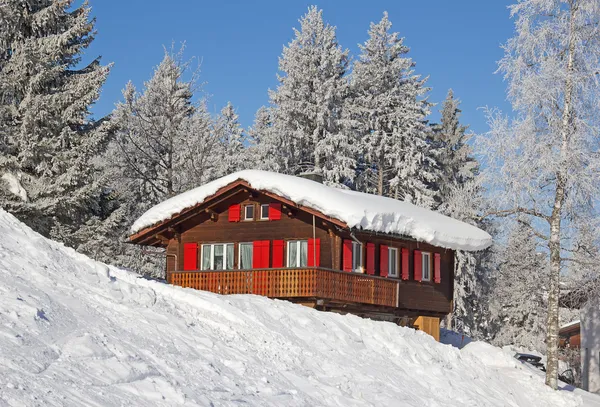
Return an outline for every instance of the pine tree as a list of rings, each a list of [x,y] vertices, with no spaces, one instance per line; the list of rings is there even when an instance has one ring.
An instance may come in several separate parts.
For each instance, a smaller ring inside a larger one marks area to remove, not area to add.
[[[362,178],[359,182],[365,191],[407,200],[429,208],[434,205],[435,192],[429,187],[435,180],[435,158],[429,142],[430,132],[425,119],[429,112],[429,104],[424,98],[428,89],[425,85],[426,81],[414,73],[415,63],[407,55],[409,48],[404,45],[404,39],[391,32],[391,25],[386,12],[378,24],[372,23],[369,32],[369,39],[362,45],[360,58],[355,64],[351,77],[352,96],[347,100],[345,117],[347,125],[359,134],[362,169]]]
[[[248,155],[252,168],[269,171],[282,172],[289,167],[287,160],[287,155],[283,153],[289,148],[284,144],[286,140],[278,133],[274,130],[271,109],[263,106],[256,112],[254,123],[248,131],[249,139]]]
[[[118,104],[113,114],[113,124],[117,128],[114,164],[125,178],[137,180],[145,198],[145,205],[154,205],[169,197],[176,195],[184,189],[181,178],[189,153],[189,147],[201,134],[188,134],[188,128],[196,110],[192,102],[193,92],[197,80],[196,73],[192,74],[193,78],[189,82],[182,79],[189,68],[189,63],[182,60],[181,50],[177,56],[166,52],[162,61],[157,67],[152,78],[145,85],[145,89],[141,94],[137,92],[135,86],[130,82],[123,91],[124,101]]]
[[[439,196],[441,202],[445,202],[450,194],[450,190],[453,185],[462,184],[468,182],[473,179],[477,169],[477,163],[472,156],[472,149],[467,143],[469,137],[466,133],[468,126],[460,125],[460,117],[461,111],[459,107],[460,101],[454,98],[453,90],[450,89],[442,106],[441,113],[441,121],[439,125],[434,126],[434,138],[436,146],[439,151],[437,162],[440,170],[438,182]]]
[[[498,254],[494,246],[482,252],[467,252],[458,250],[455,252],[453,310],[446,320],[445,324],[447,328],[456,330],[465,333],[474,339],[483,340],[488,339],[490,331],[488,303],[490,296],[491,278],[496,266]],[[480,220],[481,213],[486,211],[489,204],[484,198],[480,177],[461,184],[454,183],[448,189],[448,195],[438,210],[446,215],[485,230],[493,236],[497,234],[495,224],[488,220]]]
[[[221,149],[218,169],[218,173],[222,176],[244,169],[248,166],[248,157],[246,148],[248,143],[244,130],[239,122],[239,117],[236,113],[232,104],[229,102],[222,110],[216,124],[216,130]]]
[[[100,238],[106,242],[101,252],[94,252],[95,257],[104,260],[104,256],[112,256],[111,263],[134,268],[153,276],[161,276],[164,268],[156,258],[145,256],[137,249],[120,243],[126,239],[130,226],[144,211],[168,198],[209,181],[220,175],[217,171],[218,161],[222,159],[222,153],[212,119],[207,112],[204,99],[194,104],[192,100],[199,80],[198,71],[193,71],[189,80],[184,79],[190,71],[190,62],[183,61],[183,48],[176,54],[166,51],[162,62],[157,66],[151,79],[145,83],[144,91],[140,94],[130,82],[123,91],[124,101],[118,104],[112,116],[111,123],[115,136],[106,156],[105,170],[110,176],[111,193],[118,199],[119,207],[112,216],[112,230]]]
[[[1,139],[0,171],[3,182],[0,186],[1,205],[41,233],[76,247],[79,243],[74,232],[95,218],[104,216],[99,202],[102,198],[102,177],[98,176],[96,168],[90,164],[97,155],[104,151],[109,135],[101,121],[91,121],[89,108],[96,100],[110,70],[110,66],[101,66],[99,57],[83,67],[81,55],[94,39],[94,20],[90,20],[91,9],[86,3],[73,9],[72,1],[32,0],[6,0],[0,6],[0,47],[2,54],[0,61],[0,129]]]
[[[276,90],[270,92],[271,109],[274,131],[284,138],[287,147],[285,161],[289,166],[283,170],[294,175],[306,171],[314,171],[322,173],[326,182],[332,184],[343,184],[353,179],[355,162],[353,141],[341,126],[341,109],[348,90],[347,82],[344,76],[348,65],[348,51],[341,48],[336,40],[335,27],[323,23],[322,12],[313,6],[300,20],[301,30],[294,29],[295,37],[284,49],[283,54],[279,61],[279,69],[283,75],[278,75],[279,85]]]
[[[490,307],[493,321],[499,326],[492,342],[496,346],[514,345],[521,348],[535,350],[541,352],[545,351],[547,288],[544,284],[547,280],[547,255],[538,250],[532,228],[524,221],[519,221],[511,232],[499,266],[497,276],[490,297]]]

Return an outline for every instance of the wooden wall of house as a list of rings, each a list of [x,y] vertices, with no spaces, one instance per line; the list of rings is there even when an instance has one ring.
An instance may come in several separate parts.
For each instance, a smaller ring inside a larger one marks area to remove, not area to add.
[[[180,244],[175,239],[171,240],[167,248],[168,255],[178,254],[178,270],[183,269],[183,257],[182,248],[184,243],[196,243],[200,244],[215,243],[231,243],[250,242],[264,240],[306,240],[313,237],[313,217],[308,213],[297,211],[290,217],[286,210],[282,210],[281,220],[265,220],[243,221],[243,215],[239,222],[229,222],[228,217],[229,207],[234,204],[248,205],[255,204],[255,219],[259,218],[260,204],[268,204],[276,201],[270,197],[260,194],[254,197],[249,197],[247,193],[241,192],[211,208],[216,212],[216,220],[211,220],[211,215],[205,211],[179,225],[181,233]],[[320,239],[320,267],[332,268],[332,244],[335,240],[335,236],[329,234],[321,219],[315,218],[315,237]],[[235,268],[238,268],[238,246],[235,244],[234,255]],[[175,262],[168,263],[167,271],[174,271]],[[270,250],[270,256],[271,262],[273,257],[272,244]]]
[[[399,308],[428,310],[445,313],[451,312],[454,286],[454,251],[433,246],[429,244],[407,239],[398,239],[380,234],[363,232],[354,234],[363,244],[363,265],[366,260],[366,242],[375,243],[375,275],[380,275],[380,245],[398,248],[407,248],[409,252],[409,280],[400,280]],[[414,280],[414,250],[440,254],[440,260],[441,283],[435,283],[433,277],[433,267],[431,281],[425,281],[419,282]],[[349,234],[340,236],[343,240],[351,238]],[[401,275],[401,269],[398,274]]]

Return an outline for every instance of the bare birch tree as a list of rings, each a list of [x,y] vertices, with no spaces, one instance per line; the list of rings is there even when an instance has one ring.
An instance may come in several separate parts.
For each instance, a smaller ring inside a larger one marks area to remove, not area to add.
[[[499,63],[499,71],[503,73],[508,84],[508,96],[514,110],[514,119],[508,119],[495,110],[488,111],[490,131],[487,137],[480,139],[479,148],[484,157],[488,185],[497,193],[496,199],[499,209],[492,214],[503,216],[528,216],[537,239],[546,246],[550,259],[549,270],[546,348],[547,352],[546,384],[557,389],[559,310],[559,282],[570,235],[574,227],[587,217],[593,217],[593,206],[599,192],[598,167],[599,92],[598,73],[600,58],[600,0],[521,0],[509,8],[515,21],[516,33],[504,47],[505,55]]]

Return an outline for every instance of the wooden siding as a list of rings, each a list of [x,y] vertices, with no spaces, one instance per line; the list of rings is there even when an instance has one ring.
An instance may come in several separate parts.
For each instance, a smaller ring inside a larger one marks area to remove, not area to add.
[[[390,279],[376,278],[360,274],[343,272],[320,268],[301,268],[299,269],[278,269],[256,270],[176,272],[170,274],[169,282],[176,285],[208,291],[220,294],[254,294],[283,299],[298,298],[311,298],[346,302],[348,303],[378,305],[388,307],[396,307],[398,298],[398,282]]]
[[[435,317],[431,317],[419,316],[415,321],[413,325],[416,329],[420,330],[432,336],[439,342],[440,338],[440,319]]]
[[[363,244],[363,250],[368,241],[376,245],[375,256],[375,275],[380,275],[380,253],[379,248],[381,244],[393,248],[398,248],[398,254],[403,247],[409,249],[409,280],[400,280],[399,307],[407,309],[436,311],[442,313],[448,313],[452,311],[451,304],[453,298],[454,280],[454,251],[433,246],[425,243],[407,239],[399,239],[379,234],[362,232],[354,234]],[[431,268],[431,281],[425,281],[419,282],[414,280],[414,259],[413,254],[416,249],[426,252],[439,253],[441,257],[440,267],[441,282],[436,284],[433,280],[433,268]],[[344,239],[348,239],[352,237],[348,234],[340,236]],[[400,267],[397,274],[401,276]]]
[[[182,244],[195,242],[199,244],[216,243],[232,243],[249,242],[265,240],[307,240],[313,237],[312,215],[297,210],[290,218],[288,211],[284,209],[280,220],[271,221],[263,220],[228,222],[228,210],[230,205],[239,203],[243,206],[250,204],[256,205],[255,216],[258,220],[260,205],[275,202],[271,198],[261,195],[250,198],[241,190],[238,194],[224,201],[213,209],[216,214],[215,220],[211,220],[211,214],[204,212],[199,214],[180,225]],[[326,268],[332,268],[332,242],[335,238],[332,227],[327,228],[319,218],[315,218],[315,235],[320,241],[321,252],[320,261],[320,266]],[[234,250],[234,267],[238,268],[239,251],[236,243]],[[169,245],[166,251],[170,254],[175,253],[179,248],[175,245]],[[177,271],[183,269],[183,257],[178,259]],[[287,247],[284,247],[284,263],[287,256]],[[270,263],[272,260],[272,244],[270,249]],[[166,271],[175,271],[173,268]]]

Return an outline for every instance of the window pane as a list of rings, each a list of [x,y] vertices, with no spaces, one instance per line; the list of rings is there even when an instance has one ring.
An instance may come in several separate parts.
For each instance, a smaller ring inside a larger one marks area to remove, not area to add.
[[[253,245],[250,243],[241,243],[240,246],[240,262],[239,269],[252,269],[253,251]]]
[[[234,263],[234,248],[233,244],[227,244],[226,247],[226,267],[224,267],[228,270],[233,269]]]
[[[388,261],[389,273],[390,275],[395,276],[397,275],[397,250],[395,249],[389,249],[389,263]]]
[[[269,205],[262,205],[261,208],[261,219],[268,219],[269,217]]]
[[[214,245],[214,261],[213,259],[214,265],[213,270],[223,270],[224,268],[224,245],[220,244],[216,245]]]
[[[211,245],[202,245],[202,270],[208,270],[210,269],[211,255]]]
[[[299,266],[302,267],[306,267],[307,265],[308,251],[308,242],[306,241],[301,241],[299,242],[300,246],[300,262]]]
[[[429,253],[427,253],[423,255],[422,260],[422,266],[423,274],[422,276],[423,280],[430,280],[430,257]]]
[[[288,244],[288,267],[297,267],[297,241],[289,241]]]
[[[250,220],[252,220],[254,217],[254,212],[253,214],[254,206],[252,205],[249,205],[245,206],[245,219]]]
[[[353,270],[355,271],[359,271],[361,266],[361,246],[358,242],[353,242]]]

